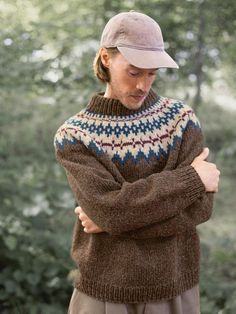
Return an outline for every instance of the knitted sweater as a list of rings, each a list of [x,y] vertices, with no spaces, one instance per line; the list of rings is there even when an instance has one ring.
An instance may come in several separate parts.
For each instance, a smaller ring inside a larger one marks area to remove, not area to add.
[[[199,262],[200,256],[199,241],[196,226],[210,218],[213,204],[213,193],[206,193],[203,183],[195,170],[190,164],[203,149],[203,139],[199,122],[192,109],[183,102],[159,96],[151,91],[139,110],[129,110],[117,100],[103,97],[101,93],[94,95],[86,108],[67,120],[57,131],[54,141],[57,159],[65,169],[69,184],[77,201],[85,212],[104,232],[95,234],[86,234],[78,218],[75,224],[71,254],[79,269],[79,274],[75,280],[75,286],[81,291],[100,300],[121,303],[137,303],[171,299],[197,284],[199,280]]]

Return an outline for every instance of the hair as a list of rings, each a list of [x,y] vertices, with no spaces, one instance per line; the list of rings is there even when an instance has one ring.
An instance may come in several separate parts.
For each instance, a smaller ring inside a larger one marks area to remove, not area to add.
[[[110,81],[110,76],[109,69],[103,65],[101,58],[101,48],[97,53],[94,60],[93,65],[93,69],[96,76],[102,83],[109,83]],[[115,47],[111,47],[113,48],[106,48],[108,52],[111,57],[115,56],[120,51]]]

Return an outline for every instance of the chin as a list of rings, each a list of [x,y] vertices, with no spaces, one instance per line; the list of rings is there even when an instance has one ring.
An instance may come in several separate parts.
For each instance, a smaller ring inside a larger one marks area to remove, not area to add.
[[[134,104],[126,103],[127,104],[123,104],[127,109],[132,110],[137,110],[141,107],[142,103],[136,104],[138,103]]]
[[[131,100],[124,102],[123,105],[127,108],[131,110],[138,110],[142,105],[144,101],[145,100],[139,101],[129,101]]]
[[[132,107],[134,109],[132,110],[137,110],[142,106],[143,102],[142,102],[138,104],[137,104]]]

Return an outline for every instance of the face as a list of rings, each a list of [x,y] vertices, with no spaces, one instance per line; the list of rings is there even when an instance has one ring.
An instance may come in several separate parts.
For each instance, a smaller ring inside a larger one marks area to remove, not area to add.
[[[126,107],[132,110],[136,110],[140,108],[142,104],[149,92],[154,81],[156,77],[157,69],[141,69],[129,64],[127,60],[119,53],[112,56],[108,55],[106,50],[104,47],[104,55],[101,54],[101,58],[104,65],[109,68],[110,75],[111,79],[106,88],[105,97],[117,99]]]

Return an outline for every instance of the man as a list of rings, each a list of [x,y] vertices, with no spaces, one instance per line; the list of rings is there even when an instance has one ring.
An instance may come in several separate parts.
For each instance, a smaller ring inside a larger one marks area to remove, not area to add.
[[[146,15],[136,12],[125,12],[112,17],[105,27],[101,39],[101,47],[95,59],[94,67],[97,77],[106,84],[106,91],[93,96],[86,108],[66,121],[55,134],[55,145],[57,159],[65,169],[69,183],[77,201],[82,206],[75,209],[78,217],[75,227],[71,254],[79,269],[79,273],[75,280],[75,287],[71,300],[69,310],[70,314],[89,314],[158,313],[199,314],[199,239],[196,229],[197,225],[209,219],[212,212],[213,194],[218,191],[219,173],[215,165],[206,161],[209,151],[203,148],[203,140],[199,122],[191,108],[179,101],[157,95],[151,88],[159,68],[163,67],[178,68],[174,60],[165,52],[161,29],[155,21]]]

